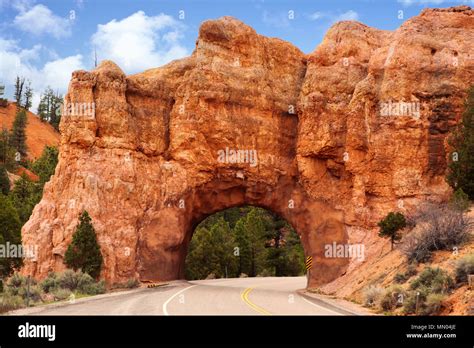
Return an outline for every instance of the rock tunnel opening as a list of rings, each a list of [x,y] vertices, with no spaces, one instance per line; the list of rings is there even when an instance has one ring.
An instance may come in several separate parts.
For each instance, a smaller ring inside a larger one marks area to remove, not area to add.
[[[223,210],[208,216],[195,227],[192,238],[188,246],[185,264],[185,279],[190,280],[225,278],[277,276],[275,277],[296,276],[301,276],[305,274],[305,252],[299,236],[291,224],[278,214],[264,208],[250,205],[244,205]]]

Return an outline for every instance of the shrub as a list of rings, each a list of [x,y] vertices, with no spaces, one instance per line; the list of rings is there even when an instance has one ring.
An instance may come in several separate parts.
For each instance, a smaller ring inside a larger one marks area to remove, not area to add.
[[[125,285],[126,288],[136,288],[140,286],[140,282],[136,279],[134,278],[132,278],[128,280],[127,281]]]
[[[16,289],[26,284],[26,277],[25,277],[18,273],[14,273],[8,280],[6,286],[10,289]]]
[[[452,208],[449,204],[443,204],[439,205],[433,204],[425,204],[417,213],[413,218],[414,223],[417,225],[418,229],[406,236],[402,242],[401,250],[407,257],[409,261],[425,262],[429,260],[431,256],[431,252],[437,250],[452,250],[453,247],[458,246],[468,241],[470,237],[470,229],[472,222],[463,212]]]
[[[27,284],[23,286],[19,287],[17,292],[18,296],[22,297],[25,302],[28,296],[28,292],[29,292],[29,299],[30,302],[36,302],[41,301],[41,288],[37,285],[30,285],[29,290],[30,291],[28,291]]]
[[[468,210],[470,206],[470,202],[469,197],[462,189],[463,188],[460,188],[455,191],[451,197],[450,202],[451,207],[462,212]]]
[[[423,289],[418,289],[418,291],[413,291],[409,293],[404,302],[403,308],[403,312],[406,314],[413,314],[415,313],[420,314],[424,307],[427,296],[427,289],[425,288],[421,288]],[[417,297],[418,299],[418,307],[417,304]]]
[[[421,309],[420,314],[423,315],[438,315],[442,307],[442,302],[444,301],[445,297],[444,295],[436,293],[433,293],[428,295]]]
[[[455,271],[455,275],[456,283],[467,283],[468,279],[468,275],[473,274],[474,274],[474,254],[469,254],[464,257],[458,261],[456,267]]]
[[[375,286],[370,286],[365,290],[364,295],[364,305],[368,307],[374,307],[378,305],[383,295],[383,289],[379,287]]]
[[[403,305],[405,299],[406,293],[400,286],[392,286],[386,290],[383,296],[380,301],[380,305],[383,310],[388,311],[392,310],[397,307],[399,307]]]
[[[426,288],[429,292],[440,293],[447,293],[452,288],[454,283],[451,277],[443,270],[439,268],[434,268],[428,267],[423,270],[423,272],[410,284],[410,288],[416,290],[422,288]]]
[[[87,273],[83,273],[79,271],[79,272],[76,273],[78,281],[77,290],[83,293],[87,293],[87,291],[91,285],[93,285],[95,282],[93,278],[88,274]]]
[[[105,282],[102,279],[100,282],[94,283],[89,284],[84,287],[81,292],[88,295],[93,295],[102,294],[106,292]]]
[[[40,285],[42,289],[45,293],[49,293],[53,291],[58,285],[58,281],[57,276],[54,272],[50,272],[46,278],[40,283]]]
[[[402,273],[398,273],[394,276],[394,280],[395,282],[400,284],[405,283],[408,279],[417,274],[417,264],[415,263],[410,263],[408,266],[406,271]]]
[[[80,273],[81,272],[74,272],[73,270],[67,269],[62,273],[58,275],[57,283],[61,288],[65,289],[69,289],[70,291],[74,291],[77,289],[79,281]]]
[[[407,278],[406,273],[397,273],[394,277],[394,281],[399,284],[402,284],[407,281],[408,277]]]
[[[23,298],[17,295],[13,295],[5,293],[2,297],[2,301],[0,301],[0,313],[2,313],[24,307],[24,304]]]
[[[56,301],[57,300],[61,301],[64,300],[69,299],[72,294],[72,293],[69,289],[63,288],[57,288],[53,290],[53,294]]]

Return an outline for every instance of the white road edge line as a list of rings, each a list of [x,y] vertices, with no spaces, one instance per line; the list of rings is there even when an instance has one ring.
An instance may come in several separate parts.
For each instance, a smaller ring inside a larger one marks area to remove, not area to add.
[[[314,306],[324,310],[324,311],[328,311],[334,313],[334,315],[341,315],[341,314],[337,312],[332,310],[316,304],[308,300],[302,296],[300,296],[304,301]]]
[[[198,285],[192,285],[190,286],[185,288],[172,295],[163,305],[162,307],[163,313],[164,315],[168,316],[170,315],[167,310],[167,306],[170,301],[178,295],[189,289],[194,287]]]

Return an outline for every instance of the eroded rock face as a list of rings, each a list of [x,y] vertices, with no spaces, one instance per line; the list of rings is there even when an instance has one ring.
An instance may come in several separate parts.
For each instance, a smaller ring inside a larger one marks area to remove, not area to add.
[[[143,280],[167,280],[183,277],[185,256],[194,227],[208,215],[226,208],[247,204],[262,206],[280,214],[292,224],[300,235],[307,254],[313,256],[315,265],[311,273],[310,286],[327,283],[354,269],[358,261],[348,257],[330,258],[324,253],[327,244],[366,243],[366,252],[370,257],[373,243],[379,243],[374,226],[383,215],[393,209],[410,210],[425,199],[444,199],[450,191],[443,178],[446,167],[445,135],[459,118],[466,90],[473,81],[474,14],[467,6],[443,10],[428,10],[409,20],[395,32],[380,31],[356,22],[341,22],[332,27],[319,47],[308,57],[286,41],[259,36],[253,29],[230,17],[202,23],[193,56],[128,77],[113,63],[107,60],[91,72],[75,71],[65,101],[69,103],[95,103],[95,116],[70,115],[62,118],[60,158],[55,174],[45,188],[43,197],[23,230],[23,243],[38,245],[40,252],[36,261],[27,261],[23,272],[42,278],[50,271],[64,269],[63,258],[81,211],[85,208],[92,217],[104,258],[103,276],[111,283],[137,277]],[[387,115],[387,104],[392,115],[394,102],[412,102],[407,116]],[[241,150],[238,162],[231,154]],[[416,118],[416,102],[421,106]]]

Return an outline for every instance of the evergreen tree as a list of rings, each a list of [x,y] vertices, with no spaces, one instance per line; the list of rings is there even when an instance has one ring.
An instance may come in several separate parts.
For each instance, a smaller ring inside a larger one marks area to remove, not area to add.
[[[8,198],[2,194],[0,194],[0,244],[5,246],[8,241],[10,244],[21,245],[21,224],[17,213],[15,209]],[[22,259],[18,257],[12,258],[0,257],[0,277],[8,277],[16,269],[20,267],[22,263]]]
[[[8,176],[7,171],[4,165],[0,165],[0,193],[7,196],[10,191],[10,182]]]
[[[46,146],[43,150],[42,155],[33,163],[32,168],[33,172],[38,175],[40,179],[40,183],[43,184],[49,181],[50,177],[53,175],[58,162],[58,149],[53,146]]]
[[[23,173],[21,177],[16,181],[13,189],[10,194],[12,202],[18,213],[19,218],[22,225],[26,223],[31,215],[32,211],[34,207],[39,201],[41,197],[37,192],[36,184],[34,183]]]
[[[469,90],[465,106],[465,110],[463,114],[462,120],[449,137],[448,142],[453,149],[453,153],[448,166],[447,181],[454,190],[461,189],[468,195],[472,201],[474,198],[474,85]]]
[[[61,116],[61,111],[62,97],[60,94],[56,93],[48,86],[41,96],[40,101],[37,112],[41,120],[49,123],[57,130],[59,129],[59,125]]]
[[[16,168],[17,163],[15,161],[15,154],[16,150],[10,145],[11,141],[10,140],[10,132],[6,129],[4,127],[0,133],[0,163],[6,167],[10,171]]]
[[[398,232],[406,226],[406,220],[403,214],[398,212],[396,213],[390,212],[385,218],[378,223],[379,228],[380,226],[379,237],[386,237],[390,238],[391,242],[391,249],[392,251],[395,241],[401,240],[401,234]]]
[[[96,233],[91,221],[91,219],[87,211],[83,211],[79,219],[79,224],[75,232],[71,243],[66,250],[64,261],[67,266],[75,270],[81,269],[85,273],[87,273],[94,278],[99,278],[101,268],[103,260],[98,242],[97,243]]]
[[[31,87],[31,83],[29,80],[28,83],[25,88],[24,97],[24,102],[23,107],[27,110],[31,109],[33,96],[33,91]]]
[[[217,278],[228,277],[236,277],[238,268],[236,257],[232,254],[236,243],[229,225],[221,216],[216,220],[210,231],[204,227],[198,227],[196,230],[190,245],[189,251],[186,260],[186,275],[187,279],[203,279],[212,274]]]
[[[264,275],[295,276],[303,274],[304,270],[304,252],[298,236],[287,222],[277,215],[260,208],[248,206],[247,207],[233,208],[222,211],[208,217],[198,225],[190,244],[185,270],[187,279],[203,279],[212,273],[218,277],[225,276],[225,269],[227,265],[227,277],[237,277],[243,274],[250,276]]]
[[[252,267],[252,253],[249,235],[246,229],[245,220],[246,219],[242,218],[235,224],[234,231],[236,243],[238,247],[238,275],[243,274],[250,275]]]
[[[16,78],[15,85],[15,89],[14,96],[17,106],[18,109],[22,108],[23,98],[24,89],[25,79],[22,77],[17,76]]]
[[[25,110],[19,110],[15,118],[12,129],[10,137],[10,144],[14,149],[20,153],[22,158],[25,158],[27,154],[26,135],[27,116]]]

